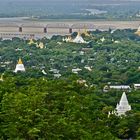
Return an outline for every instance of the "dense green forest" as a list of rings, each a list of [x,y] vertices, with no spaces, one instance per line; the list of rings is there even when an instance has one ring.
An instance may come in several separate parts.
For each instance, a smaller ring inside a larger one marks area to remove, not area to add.
[[[0,40],[0,74],[4,73],[3,80],[0,81],[0,139],[5,140],[25,140],[77,140],[108,140],[131,139],[129,138],[140,140],[140,110],[139,112],[140,91],[133,89],[133,83],[140,83],[140,72],[139,68],[140,64],[140,37],[134,34],[135,30],[127,29],[126,30],[106,31],[100,31],[98,30],[91,32],[91,36],[86,36],[82,33],[83,39],[90,43],[86,44],[67,43],[62,41],[63,36],[54,36],[50,39],[44,38],[35,42],[43,42],[46,48],[40,49],[33,45],[28,45],[29,40],[24,40],[17,38],[13,38],[13,40]],[[103,92],[103,87],[108,84],[119,85],[130,85],[132,88],[132,92],[127,92],[127,96],[130,104],[132,106],[132,110],[126,113],[126,116],[119,117],[113,114],[108,117],[108,112],[115,110],[116,106],[119,101],[123,91],[111,90],[107,92]],[[19,58],[21,58],[27,71],[25,72],[15,73],[13,72]],[[54,76],[53,69],[57,70],[61,77],[58,78]],[[72,70],[77,68],[81,69],[77,74],[72,72]],[[79,80],[86,80],[86,85],[83,83],[76,82]],[[77,33],[73,33],[72,35],[73,39]],[[90,66],[91,70],[85,69]],[[45,74],[41,71],[43,70],[47,73]],[[103,36],[106,40],[102,40]]]

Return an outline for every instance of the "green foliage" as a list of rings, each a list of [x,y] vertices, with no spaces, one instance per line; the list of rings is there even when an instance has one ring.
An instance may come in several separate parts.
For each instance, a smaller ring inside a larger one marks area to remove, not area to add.
[[[90,40],[90,44],[80,44],[60,42],[63,37],[61,36],[55,36],[49,40],[45,38],[37,42],[43,41],[46,46],[44,49],[39,49],[34,46],[29,46],[26,41],[15,38],[11,41],[1,41],[0,46],[0,73],[4,73],[4,82],[0,81],[0,139],[5,140],[9,139],[11,140],[15,139],[20,140],[24,139],[31,140],[79,140],[110,140],[127,139],[131,138],[136,139],[140,139],[140,121],[139,104],[140,96],[139,91],[132,90],[132,92],[128,94],[129,101],[132,107],[132,111],[127,112],[127,116],[118,117],[112,114],[108,118],[108,112],[114,110],[116,105],[120,98],[122,92],[118,91],[110,91],[107,93],[103,93],[102,89],[107,83],[116,84],[128,84],[139,83],[140,76],[138,68],[139,66],[139,37],[134,34],[134,30],[117,30],[112,34],[106,30],[105,32],[97,31],[91,32],[92,36],[90,37],[83,36],[86,41]],[[21,57],[26,69],[26,73],[12,73],[19,57]],[[58,69],[63,76],[59,79],[54,78],[53,73],[50,69]],[[72,74],[72,68],[79,68],[83,70],[77,74]],[[86,85],[76,82],[79,80],[86,80]],[[106,38],[105,42],[99,41],[102,36]],[[92,69],[91,71],[84,68],[89,65]],[[47,73],[45,76],[41,71],[44,69]],[[120,41],[119,43],[115,43],[112,39]],[[80,51],[84,51],[84,54],[81,55]]]

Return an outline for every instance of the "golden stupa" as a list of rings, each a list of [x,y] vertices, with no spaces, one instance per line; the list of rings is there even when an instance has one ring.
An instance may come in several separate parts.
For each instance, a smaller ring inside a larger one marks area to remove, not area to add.
[[[38,46],[41,50],[42,49],[44,48],[44,45],[41,41]]]
[[[69,36],[68,39],[69,42],[72,42],[73,40],[71,36]]]
[[[90,35],[85,27],[83,34],[86,36],[90,37]]]
[[[35,44],[36,43],[32,40],[34,39],[30,39],[28,44],[31,45]]]
[[[140,36],[140,26],[135,33],[136,35]]]
[[[71,36],[67,36],[69,37],[63,38],[63,41],[68,42],[73,42],[73,40]]]
[[[82,35],[81,34],[79,30],[77,34],[78,37]]]

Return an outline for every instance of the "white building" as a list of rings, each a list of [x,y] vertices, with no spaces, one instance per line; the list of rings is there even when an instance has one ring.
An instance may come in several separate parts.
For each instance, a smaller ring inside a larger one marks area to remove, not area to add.
[[[140,89],[140,84],[134,84],[134,89],[136,90]]]
[[[109,86],[110,88],[111,89],[126,90],[130,90],[131,89],[129,85],[113,85]]]
[[[49,71],[55,73],[53,74],[58,74],[59,72],[59,70],[51,68]]]
[[[116,44],[120,43],[120,41],[116,40],[113,42]]]
[[[72,73],[79,74],[77,73],[83,70],[79,68],[78,68],[74,68],[76,69],[72,69]]]
[[[17,64],[14,72],[17,73],[18,71],[25,72],[25,68],[23,64],[21,59],[19,59],[18,62],[18,64]]]
[[[55,79],[56,78],[60,78],[62,76],[59,72],[58,74],[54,74]]]
[[[91,72],[92,70],[93,69],[89,66],[85,66],[84,68],[89,71]]]
[[[44,75],[48,75],[47,74],[43,68],[42,72]]]
[[[106,92],[108,92],[110,90],[117,90],[122,91],[120,90],[125,91],[129,91],[130,92],[131,91],[131,87],[128,85],[108,85],[104,86],[104,87],[103,91]]]
[[[131,110],[131,107],[128,102],[127,97],[124,91],[123,93],[121,99],[119,103],[120,104],[117,104],[116,108],[117,114],[118,116],[125,115],[126,112]]]

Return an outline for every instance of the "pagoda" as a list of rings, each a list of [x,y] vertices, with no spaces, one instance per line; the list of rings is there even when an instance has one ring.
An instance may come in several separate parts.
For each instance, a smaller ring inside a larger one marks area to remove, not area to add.
[[[63,41],[68,42],[73,42],[72,38],[73,37],[69,36],[65,38],[63,38]]]
[[[140,25],[139,27],[135,33],[136,35],[140,36]]]
[[[85,27],[83,34],[88,37],[92,36],[88,33],[88,32],[86,28]]]
[[[41,49],[45,48],[44,47],[44,45],[41,41],[39,44],[36,44],[37,47]]]
[[[73,41],[75,43],[87,43],[86,40],[85,42],[81,35],[79,31],[76,37]]]
[[[25,68],[21,59],[19,57],[18,64],[16,66],[15,71],[13,72],[17,73],[18,71],[25,72]]]
[[[102,42],[104,42],[106,40],[103,36],[100,40]]]
[[[116,108],[117,114],[118,116],[125,115],[126,112],[131,110],[131,107],[128,102],[127,97],[125,92],[123,92],[121,99],[119,103],[120,104],[117,104]]]
[[[34,45],[36,43],[32,40],[34,39],[30,39],[28,43],[28,45]]]

